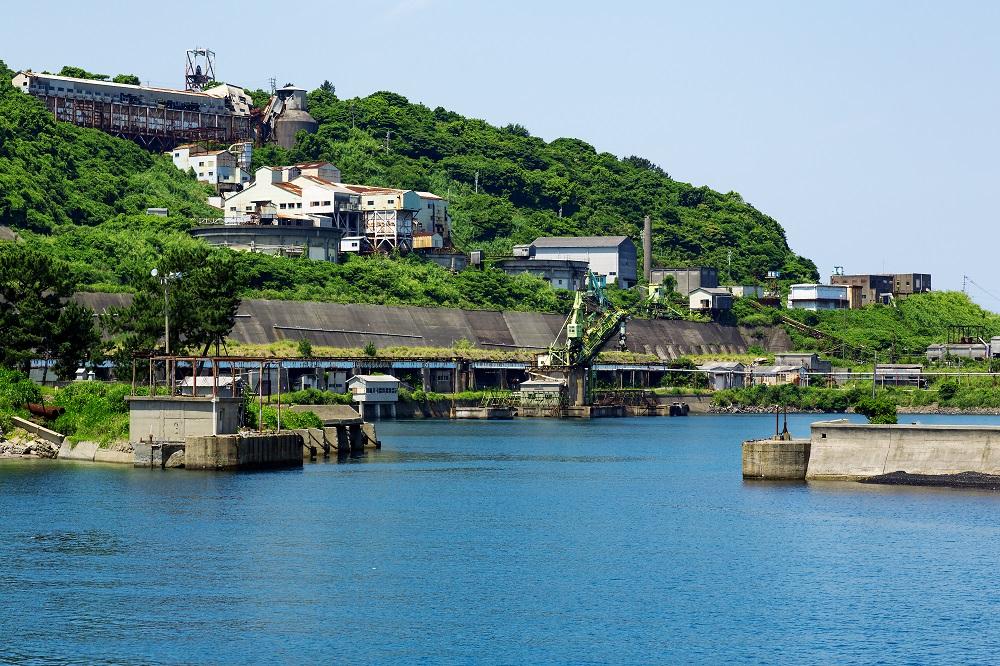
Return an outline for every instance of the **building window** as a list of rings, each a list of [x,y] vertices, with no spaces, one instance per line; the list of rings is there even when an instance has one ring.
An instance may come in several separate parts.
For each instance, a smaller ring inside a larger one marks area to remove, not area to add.
[[[310,202],[310,206],[313,207],[318,207],[320,204],[320,202],[316,201],[312,201],[314,202]]]
[[[374,200],[368,200],[367,203],[367,205],[372,206],[375,204]]]
[[[428,203],[427,206],[428,209],[432,209],[433,207],[431,203]]]
[[[286,209],[286,205],[285,203],[281,203],[279,206],[280,209]]]
[[[237,207],[233,206],[231,208],[230,206],[230,211],[236,211],[237,209]]]
[[[175,152],[174,155],[176,157],[180,157],[180,152]]]
[[[388,199],[387,202],[389,204],[394,204],[394,199]]]
[[[323,201],[322,204],[324,206],[330,206],[331,204],[331,202],[329,201]]]
[[[302,203],[297,203],[296,206],[296,208],[301,209],[302,207]]]
[[[210,177],[214,175],[214,172],[213,171],[209,171],[208,174]]]

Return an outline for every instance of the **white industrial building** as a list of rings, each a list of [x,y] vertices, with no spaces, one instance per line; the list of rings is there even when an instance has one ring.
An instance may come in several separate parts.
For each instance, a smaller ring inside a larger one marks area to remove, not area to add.
[[[815,311],[833,309],[845,309],[849,307],[849,290],[847,285],[827,285],[810,283],[808,284],[794,284],[790,286],[788,298],[788,308],[810,310]]]
[[[609,236],[605,237],[542,237],[535,240],[531,245],[533,260],[559,260],[582,261],[587,263],[591,272],[606,278],[609,283],[615,283],[622,288],[629,288],[635,285],[637,280],[637,263],[636,248],[631,239],[626,236]]]
[[[272,204],[279,217],[293,214],[300,215],[321,216],[329,219],[332,227],[350,235],[359,235],[361,227],[360,206],[360,194],[336,182],[340,176],[339,169],[324,161],[282,167],[262,167],[256,170],[253,182],[240,191],[227,196],[223,202],[225,218],[229,224],[243,224],[254,223],[254,214],[264,205]]]
[[[223,203],[225,218],[232,224],[251,223],[255,212],[262,204],[274,205],[278,215],[296,214],[328,217],[334,227],[349,237],[364,237],[365,242],[352,244],[367,251],[387,252],[414,249],[414,232],[426,232],[432,235],[432,248],[450,244],[450,220],[447,201],[433,193],[342,183],[340,170],[328,162],[313,162],[281,167],[261,167],[254,173],[254,180],[241,191],[228,196]]]
[[[240,167],[238,156],[227,150],[208,150],[193,144],[186,144],[174,148],[169,154],[175,166],[179,169],[186,172],[192,170],[199,181],[209,183],[220,193],[237,191],[250,182],[251,178],[248,172]]]

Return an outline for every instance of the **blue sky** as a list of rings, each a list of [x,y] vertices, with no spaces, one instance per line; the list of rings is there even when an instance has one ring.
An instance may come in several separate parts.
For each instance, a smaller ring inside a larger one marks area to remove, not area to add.
[[[498,123],[519,122],[543,138],[578,137],[606,152],[647,156],[680,180],[738,193],[783,224],[794,250],[816,261],[824,278],[839,264],[849,272],[932,272],[935,288],[961,289],[963,273],[983,287],[969,291],[983,305],[1000,311],[994,195],[998,181],[1000,97],[1000,3],[974,2],[627,2],[460,2],[456,0],[377,0],[370,2],[244,2],[167,3],[138,10],[134,3],[43,2],[6,5],[0,27],[0,56],[11,68],[57,69],[66,63],[109,74],[129,72],[158,85],[181,87],[185,49],[201,44],[216,50],[218,77],[250,87],[266,87],[269,77],[311,88],[329,78],[342,98],[388,89],[418,101]]]

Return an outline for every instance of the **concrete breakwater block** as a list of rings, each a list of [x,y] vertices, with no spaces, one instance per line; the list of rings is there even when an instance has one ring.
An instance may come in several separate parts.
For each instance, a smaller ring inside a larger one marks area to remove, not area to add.
[[[303,436],[296,432],[281,432],[283,433],[242,436],[237,435],[199,436],[185,438],[185,469],[222,470],[301,466],[303,459]]]
[[[65,460],[134,465],[135,459],[135,454],[130,445],[122,443],[114,444],[107,448],[102,448],[95,442],[83,441],[73,445],[65,440],[59,450],[58,459]]]
[[[746,441],[742,446],[742,474],[744,479],[779,480],[805,480],[810,457],[811,440],[782,440],[766,439]]]
[[[96,442],[83,441],[79,442],[74,445],[67,441],[64,441],[59,452],[58,459],[67,460],[86,461],[93,462],[99,447]]]

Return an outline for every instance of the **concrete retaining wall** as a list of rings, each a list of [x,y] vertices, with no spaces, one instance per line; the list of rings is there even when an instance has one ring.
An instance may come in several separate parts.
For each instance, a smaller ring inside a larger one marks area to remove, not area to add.
[[[63,444],[65,436],[61,434],[22,418],[15,416],[11,418],[15,427],[22,429],[38,438],[52,443],[58,446]]]
[[[900,471],[915,474],[939,475],[966,472],[1000,475],[1000,427],[953,425],[883,425],[851,424],[846,422],[813,423],[807,479],[857,479]]]

